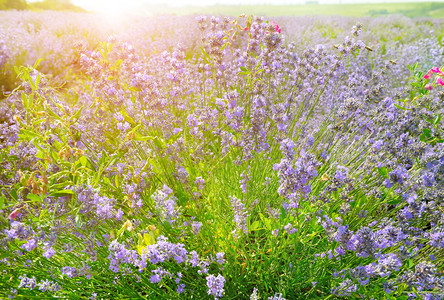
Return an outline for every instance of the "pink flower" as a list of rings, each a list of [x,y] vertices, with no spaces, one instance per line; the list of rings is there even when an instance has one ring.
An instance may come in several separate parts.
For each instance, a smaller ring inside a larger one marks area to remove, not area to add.
[[[246,27],[242,30],[247,31],[248,29],[248,27]]]
[[[271,24],[274,25],[275,25],[275,31],[279,33],[281,33],[281,29],[278,24],[277,24],[272,21]]]
[[[429,91],[433,89],[433,86],[429,84],[426,84],[425,87],[425,89],[429,90]]]
[[[424,74],[424,79],[430,79],[431,76],[428,72],[425,76]]]
[[[437,84],[442,85],[440,86],[444,86],[444,81],[440,76],[437,80]]]
[[[18,208],[14,210],[8,217],[9,220],[14,221],[14,220],[17,216],[21,208]]]
[[[439,74],[443,74],[444,76],[444,73],[441,71],[440,71],[438,67],[436,67],[431,69],[430,68],[429,74],[431,72]]]

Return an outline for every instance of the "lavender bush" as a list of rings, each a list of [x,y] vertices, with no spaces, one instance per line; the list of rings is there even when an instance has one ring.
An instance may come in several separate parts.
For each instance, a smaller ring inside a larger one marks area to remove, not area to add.
[[[443,130],[444,88],[442,20],[414,20],[398,17],[355,20],[344,18],[277,18],[272,21],[259,17],[158,17],[154,20],[138,19],[122,22],[119,27],[97,23],[93,16],[80,14],[10,12],[1,14],[0,63],[5,97],[0,104],[0,267],[0,289],[1,297],[91,299],[134,298],[157,299],[286,299],[345,298],[386,299],[444,299],[443,255],[444,239],[444,134]]]

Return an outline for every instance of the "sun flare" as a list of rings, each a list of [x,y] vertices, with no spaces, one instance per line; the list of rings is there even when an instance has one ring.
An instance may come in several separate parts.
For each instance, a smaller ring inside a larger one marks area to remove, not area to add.
[[[102,6],[98,7],[96,10],[103,18],[105,22],[110,23],[114,25],[118,25],[119,24],[125,19],[125,15],[129,13],[129,8],[120,2],[108,1],[110,2],[108,2]]]

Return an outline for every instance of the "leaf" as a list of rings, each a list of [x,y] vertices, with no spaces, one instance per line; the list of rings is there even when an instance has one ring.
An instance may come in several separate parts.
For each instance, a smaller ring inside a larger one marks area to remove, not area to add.
[[[410,269],[415,265],[412,259],[409,259],[408,262],[408,268]]]
[[[14,189],[11,190],[7,193],[10,195],[11,199],[12,197],[16,202],[18,198],[17,191]]]
[[[282,205],[280,208],[281,212],[280,217],[281,224],[285,219],[287,214],[286,213],[285,209],[284,209]]]
[[[148,232],[150,233],[145,233],[143,236],[144,241],[145,245],[152,245],[156,243],[156,239],[155,234],[153,231]],[[157,229],[156,231],[158,231]]]
[[[385,167],[380,167],[382,168],[378,168],[379,173],[385,178],[388,178],[389,173],[387,168]]]
[[[81,228],[82,226],[82,221],[79,214],[78,213],[75,217],[75,221],[76,225],[77,228]]]
[[[133,118],[128,114],[126,110],[122,109],[123,110],[120,110],[121,115],[124,117],[125,121],[127,121],[130,125],[138,127],[140,127],[141,124],[137,125],[137,124]]]
[[[240,69],[245,72],[248,72],[248,69],[246,67],[242,66],[241,65]]]
[[[422,116],[424,120],[428,122],[429,123],[434,124],[434,120],[431,119],[425,116]]]
[[[408,110],[408,108],[404,107],[394,103],[394,106],[398,108],[399,109],[404,110]]]
[[[153,140],[153,137],[149,136],[143,136],[138,133],[137,132],[135,137],[134,140],[139,141],[146,141]]]
[[[135,134],[137,131],[141,126],[141,124],[138,124],[138,125],[134,127],[131,131],[126,134],[127,137],[131,136],[135,136]]]
[[[263,221],[265,225],[266,229],[267,228],[270,232],[272,228],[271,221],[270,219],[264,217]]]
[[[209,55],[206,53],[205,49],[201,46],[200,48],[201,52],[203,55],[204,60],[208,63],[210,63],[211,59]]]
[[[42,73],[38,73],[36,78],[35,85],[37,89],[41,80],[42,75],[40,74]]]
[[[74,115],[69,118],[69,120],[77,120],[79,117],[83,109],[83,105]]]
[[[39,220],[42,220],[48,213],[48,209],[45,209],[40,211]]]
[[[6,199],[4,195],[2,194],[0,198],[0,211],[2,209]]]
[[[154,145],[161,149],[167,148],[166,147],[165,142],[163,140],[156,136],[153,140]]]
[[[21,98],[22,98],[22,102],[25,109],[28,109],[29,105],[29,100],[25,93],[22,93]]]
[[[60,121],[63,121],[62,118],[53,111],[51,109],[49,106],[46,106],[45,109],[51,116]]]
[[[153,229],[156,227],[152,226],[148,226],[150,229],[149,233],[146,233],[142,236],[139,232],[138,237],[138,243],[137,250],[140,255],[142,255],[144,249],[146,249],[146,246],[152,245],[156,244],[157,237],[159,236],[160,232],[158,229]]]
[[[85,167],[87,166],[89,162],[86,156],[81,156],[78,160],[78,161],[81,165]]]
[[[221,48],[221,52],[222,51],[230,44],[229,42],[225,42]],[[223,40],[226,40],[227,38],[228,37],[224,37]]]
[[[48,195],[53,196],[59,197],[62,196],[73,195],[74,193],[73,191],[69,189],[64,189],[66,190],[63,190],[52,192]]]
[[[25,138],[26,139],[27,137],[31,138],[35,137],[42,138],[42,136],[32,131],[24,129],[20,129],[20,132],[19,137]]]
[[[32,201],[35,202],[39,202],[41,201],[41,197],[37,195],[31,193],[27,195],[27,198]]]
[[[403,198],[399,197],[395,197],[397,198],[393,198],[387,201],[387,203],[391,205],[395,205],[400,203],[402,202],[401,199]]]
[[[118,59],[115,64],[115,67],[120,67],[122,65],[123,61],[122,59]]]
[[[260,225],[260,222],[257,220],[253,222],[250,226],[250,231],[254,231],[258,229],[259,229]]]

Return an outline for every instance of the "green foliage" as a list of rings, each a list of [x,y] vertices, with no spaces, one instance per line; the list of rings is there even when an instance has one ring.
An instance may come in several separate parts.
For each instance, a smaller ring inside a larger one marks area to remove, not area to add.
[[[168,13],[180,15],[195,14],[215,14],[237,16],[245,12],[251,13],[255,15],[261,15],[270,17],[283,16],[293,16],[316,15],[334,16],[336,15],[354,17],[390,15],[390,14],[401,15],[409,17],[426,17],[441,18],[444,7],[444,3],[432,2],[410,2],[402,3],[398,2],[394,3],[388,2],[384,3],[324,4],[312,4],[308,3],[300,5],[226,5],[220,5],[197,7],[181,7],[179,8],[158,6],[146,6],[152,14],[161,13]]]
[[[332,299],[332,288],[341,282],[341,276],[334,276],[337,270],[374,263],[374,256],[361,257],[351,251],[329,258],[341,243],[324,225],[328,218],[344,225],[352,232],[394,217],[405,205],[397,182],[390,187],[382,183],[391,178],[394,167],[384,164],[393,154],[380,155],[381,166],[367,163],[376,151],[364,145],[378,137],[364,130],[364,124],[354,124],[357,111],[333,121],[330,114],[315,115],[323,92],[339,62],[322,69],[319,65],[310,66],[322,75],[322,81],[299,104],[285,110],[293,109],[286,133],[280,131],[267,106],[263,107],[267,151],[245,150],[239,145],[245,140],[245,133],[257,126],[253,111],[258,112],[254,90],[260,85],[268,89],[271,104],[291,103],[294,90],[302,81],[297,77],[289,89],[272,85],[274,78],[263,57],[250,48],[251,34],[244,29],[253,22],[253,17],[235,19],[218,49],[204,45],[186,56],[187,62],[193,54],[209,67],[206,73],[201,66],[193,70],[218,83],[213,88],[200,81],[196,87],[202,94],[170,95],[177,82],[167,82],[161,101],[156,102],[148,96],[153,86],[144,90],[132,82],[133,69],[127,70],[132,55],[117,55],[124,47],[108,42],[99,43],[94,51],[94,68],[79,71],[72,80],[80,87],[77,93],[64,93],[52,86],[45,75],[38,71],[39,61],[32,67],[14,66],[20,84],[10,96],[19,130],[18,141],[35,149],[31,163],[23,166],[17,156],[9,155],[19,144],[0,150],[0,157],[8,166],[0,175],[12,182],[0,193],[0,208],[5,211],[20,210],[22,222],[45,237],[48,232],[57,232],[56,255],[52,258],[45,258],[42,245],[30,251],[22,250],[29,241],[18,238],[7,240],[8,248],[0,248],[0,257],[15,266],[0,275],[0,290],[6,296],[12,287],[17,287],[24,272],[35,275],[38,281],[55,280],[64,287],[54,294],[54,298],[85,299],[98,292],[100,298],[191,299],[210,299],[204,276],[222,274],[226,280],[224,297],[228,299],[248,299],[256,287],[263,300],[279,291],[288,299]],[[139,259],[150,247],[160,243],[162,235],[189,252],[196,251],[206,264],[207,274],[187,261],[182,264],[172,259],[148,264],[139,268],[129,262],[123,262],[118,272],[111,268],[112,245],[123,244]],[[276,171],[276,165],[290,160],[289,173],[307,157],[320,164],[311,169],[313,175],[304,182],[311,189],[308,194],[299,189],[291,195],[281,194],[281,174]],[[419,108],[428,108],[426,83],[416,64],[408,67],[412,73],[412,89],[408,97],[399,100],[394,106],[401,111],[415,111]],[[222,49],[236,58],[239,48],[255,63],[235,68],[234,80],[224,86],[217,79]],[[368,285],[359,286],[358,293],[377,298],[406,299],[406,293],[417,290],[401,283],[389,297],[384,291],[385,278],[375,276]],[[427,127],[422,128],[421,141],[434,145],[442,142],[441,113],[423,115]],[[98,207],[89,208],[78,188],[89,188],[95,200],[112,199],[112,209],[122,211],[121,218],[101,218]],[[242,128],[231,127],[221,107],[228,104],[227,94],[237,92],[245,113],[238,116]],[[188,287],[185,294],[178,293],[172,276],[153,284],[151,276],[158,265],[171,274],[179,274]],[[194,112],[199,115],[203,106],[215,116],[211,122],[188,125]],[[155,200],[166,195],[172,206],[178,205],[177,216],[168,216]],[[19,297],[50,297],[42,291],[19,288]],[[67,266],[75,266],[80,271],[82,264],[84,273],[72,279],[60,270]],[[283,151],[283,139],[294,141],[294,162]],[[211,125],[214,121],[230,135],[232,142],[227,144]],[[332,27],[320,26],[319,31],[324,38],[334,39],[337,31]],[[244,229],[240,231],[234,203],[245,210]],[[412,257],[393,274],[412,269],[417,261]],[[122,98],[106,88],[106,83],[125,92]],[[306,129],[316,116],[316,125],[309,133],[313,139],[309,144]],[[9,229],[13,223],[1,214],[0,225]],[[223,251],[227,263],[219,264],[213,257]],[[196,220],[203,226],[197,234],[191,224]],[[290,199],[298,199],[291,209],[284,207]],[[254,134],[251,146],[258,146],[259,134]],[[411,166],[411,174],[420,169],[418,161]],[[179,165],[188,176],[182,178],[176,169]],[[154,123],[156,112],[166,123]],[[380,251],[394,251],[399,246],[393,245]],[[343,180],[337,174],[342,170],[348,170]],[[91,256],[88,240],[97,252]],[[197,179],[204,179],[205,187],[198,186]],[[363,109],[369,103],[359,103],[357,109]],[[332,129],[335,121],[340,121],[340,128]],[[262,24],[274,29],[275,23]],[[196,109],[190,115],[186,107]],[[57,7],[51,0],[46,5]],[[180,130],[172,131],[177,123]]]
[[[73,4],[71,0],[42,0],[44,1],[40,1],[29,3],[29,8],[32,10],[47,10],[64,11],[85,12],[85,9],[82,8]]]
[[[26,0],[0,0],[0,10],[14,10],[12,9],[19,10],[24,10],[28,8],[28,4],[27,4]]]

